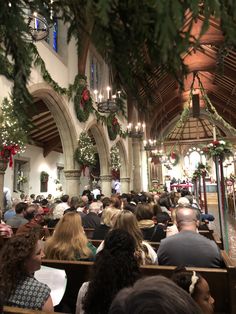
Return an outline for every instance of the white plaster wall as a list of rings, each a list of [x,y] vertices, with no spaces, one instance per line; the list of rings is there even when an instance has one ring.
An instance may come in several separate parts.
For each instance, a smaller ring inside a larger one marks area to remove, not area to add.
[[[43,155],[43,150],[42,148],[30,145],[27,145],[25,152],[18,157],[17,155],[13,158],[20,159],[25,159],[29,160],[29,165],[30,171],[27,186],[28,184],[28,190],[25,191],[25,193],[30,194],[34,193],[38,195],[38,194],[42,194],[46,196],[50,193],[55,195],[59,192],[56,189],[56,185],[54,181],[57,177],[57,164],[63,165],[63,154],[55,152],[51,152],[45,159]],[[40,174],[43,170],[49,174],[48,188],[48,192],[44,193],[40,192]],[[9,188],[13,191],[13,179],[14,175],[13,168],[8,167],[5,174],[4,182],[4,186]]]

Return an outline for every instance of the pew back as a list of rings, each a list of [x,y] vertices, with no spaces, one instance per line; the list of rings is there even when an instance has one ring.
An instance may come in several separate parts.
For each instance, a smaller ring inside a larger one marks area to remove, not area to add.
[[[236,300],[235,296],[236,292],[236,269],[231,262],[229,258],[227,261],[227,255],[223,252],[227,267],[223,269],[203,268],[187,268],[189,269],[201,273],[208,282],[213,296],[215,300],[215,313],[236,313]],[[64,301],[69,302],[71,307],[75,307],[76,300],[79,288],[80,288],[83,282],[90,280],[92,272],[93,262],[67,261],[43,260],[43,265],[56,268],[64,269],[66,272],[68,280]],[[176,267],[172,266],[146,265],[148,266],[141,266],[141,272],[142,276],[163,275],[167,277],[171,277]]]

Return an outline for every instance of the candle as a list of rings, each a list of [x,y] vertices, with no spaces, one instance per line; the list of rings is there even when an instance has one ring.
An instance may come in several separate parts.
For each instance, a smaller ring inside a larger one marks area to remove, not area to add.
[[[110,99],[110,91],[111,89],[108,85],[107,90],[107,99]]]
[[[128,131],[131,131],[132,125],[132,123],[129,123],[127,127]]]
[[[214,124],[213,127],[213,140],[216,141],[216,128]]]
[[[96,103],[98,99],[97,93],[98,95],[98,91],[96,90],[94,90],[95,100]]]
[[[98,97],[99,98],[99,102],[101,102],[103,97],[100,93]]]
[[[33,14],[35,18],[35,30],[37,30],[37,12],[34,12]]]

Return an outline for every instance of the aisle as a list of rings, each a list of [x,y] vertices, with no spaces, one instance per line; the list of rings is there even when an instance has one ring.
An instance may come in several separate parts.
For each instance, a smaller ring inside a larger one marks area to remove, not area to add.
[[[228,227],[229,241],[229,255],[235,262],[235,266],[236,264],[236,218],[235,220],[232,216],[228,215],[227,218]],[[217,204],[210,204],[208,209],[209,213],[212,213],[215,217],[215,221],[210,223],[209,226],[210,229],[213,229],[220,237],[220,230],[219,217]]]

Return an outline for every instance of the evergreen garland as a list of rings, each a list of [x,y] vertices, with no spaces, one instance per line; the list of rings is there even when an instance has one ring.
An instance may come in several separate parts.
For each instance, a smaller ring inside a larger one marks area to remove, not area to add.
[[[115,145],[113,145],[110,152],[111,168],[113,170],[117,171],[119,170],[121,166],[121,162],[120,153],[118,147]]]
[[[1,135],[0,140],[0,150],[2,150],[4,146],[6,146],[13,145],[18,146],[19,150],[24,150],[26,142],[27,142],[27,133],[22,127],[14,113],[13,103],[8,99],[4,98],[2,105],[0,119],[0,131]]]
[[[74,155],[74,159],[83,167],[91,166],[96,164],[95,151],[95,149],[92,141],[89,135],[85,132],[81,132],[79,140],[77,149],[75,151]]]

